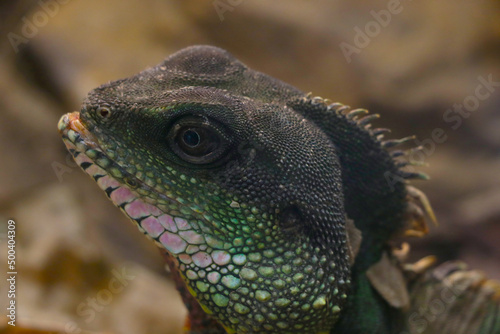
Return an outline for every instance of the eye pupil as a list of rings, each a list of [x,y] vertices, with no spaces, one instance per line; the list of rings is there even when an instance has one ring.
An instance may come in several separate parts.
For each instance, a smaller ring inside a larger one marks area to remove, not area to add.
[[[170,148],[177,156],[186,162],[199,165],[208,164],[215,162],[221,158],[230,148],[230,139],[224,127],[216,122],[205,117],[189,116],[180,119],[170,127],[167,136],[167,141]]]
[[[188,146],[193,148],[199,145],[201,141],[200,135],[195,131],[191,129],[189,129],[185,131],[182,138],[183,138],[184,143]]]

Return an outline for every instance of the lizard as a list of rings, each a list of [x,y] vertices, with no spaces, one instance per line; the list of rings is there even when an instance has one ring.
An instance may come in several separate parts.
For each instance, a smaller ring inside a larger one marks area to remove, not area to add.
[[[403,320],[430,298],[447,278],[468,272],[456,265],[440,271],[440,279],[424,265],[404,266],[398,258],[403,252],[391,246],[391,240],[405,234],[424,234],[427,230],[426,222],[435,218],[426,196],[409,183],[415,179],[426,179],[426,175],[412,169],[403,151],[393,147],[412,141],[413,136],[397,140],[383,138],[389,129],[371,127],[377,115],[307,94],[288,84],[249,68],[225,50],[210,46],[193,46],[177,52],[159,64],[132,77],[110,82],[92,90],[83,102],[81,110],[63,116],[57,124],[65,145],[80,167],[93,178],[112,201],[140,230],[163,250],[174,279],[189,312],[185,333],[199,334],[220,333],[303,333],[313,334],[338,333],[423,333],[422,326],[413,328]],[[500,333],[499,288],[476,277],[476,292],[464,299],[472,302],[477,295],[485,296],[487,310],[478,315],[474,327],[457,320],[464,333]],[[447,321],[431,321],[428,331]]]

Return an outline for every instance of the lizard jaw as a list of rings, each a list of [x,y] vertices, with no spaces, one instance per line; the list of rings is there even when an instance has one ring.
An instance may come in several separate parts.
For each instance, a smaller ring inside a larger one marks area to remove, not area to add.
[[[189,244],[197,241],[199,235],[190,231],[195,232],[191,225],[186,219],[170,214],[147,202],[135,189],[142,187],[149,187],[140,180],[129,174],[107,156],[96,142],[94,137],[80,121],[78,111],[62,116],[58,124],[58,129],[62,136],[64,143],[76,162],[88,175],[92,177],[113,203],[125,213],[138,227],[141,232],[153,240],[160,248],[165,249],[173,255],[182,254]],[[165,198],[174,204],[173,199]],[[184,239],[180,236],[185,234]],[[133,183],[133,187],[129,183]]]

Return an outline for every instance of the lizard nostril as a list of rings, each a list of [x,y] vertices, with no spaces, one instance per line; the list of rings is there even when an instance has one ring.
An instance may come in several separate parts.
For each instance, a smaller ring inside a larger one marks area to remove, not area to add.
[[[98,115],[99,115],[103,118],[107,118],[111,115],[111,111],[106,107],[99,107],[97,111]]]

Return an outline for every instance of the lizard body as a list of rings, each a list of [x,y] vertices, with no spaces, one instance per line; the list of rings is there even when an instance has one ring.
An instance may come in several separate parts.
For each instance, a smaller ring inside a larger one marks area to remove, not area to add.
[[[312,97],[285,83],[250,69],[223,50],[214,47],[198,46],[181,50],[158,65],[129,78],[108,83],[91,91],[84,102],[81,111],[63,116],[58,126],[64,141],[77,162],[98,184],[116,205],[148,236],[164,249],[179,290],[190,312],[189,333],[392,333],[401,328],[401,323],[390,320],[401,317],[402,310],[391,306],[372,285],[369,271],[388,254],[388,239],[408,228],[408,224],[424,221],[424,211],[432,212],[424,197],[406,184],[407,179],[422,178],[422,174],[407,172],[387,149],[400,141],[381,141],[383,129],[370,129],[370,122],[375,116],[358,117],[367,112],[360,109],[352,111],[340,104],[328,104],[322,99]]]

